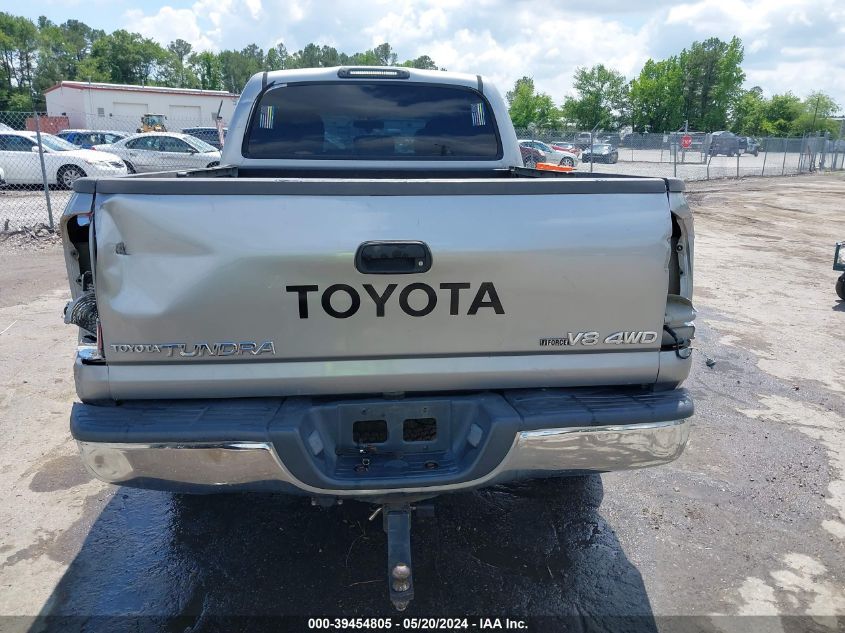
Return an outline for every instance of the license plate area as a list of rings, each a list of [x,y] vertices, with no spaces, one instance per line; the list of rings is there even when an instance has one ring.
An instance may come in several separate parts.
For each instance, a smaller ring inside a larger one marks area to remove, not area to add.
[[[334,476],[347,479],[382,477],[440,475],[457,470],[456,459],[449,442],[452,432],[452,411],[449,401],[378,401],[374,403],[339,405],[335,435],[337,439],[335,453]]]
[[[276,451],[287,468],[301,481],[322,488],[361,489],[373,485],[387,488],[455,481],[486,471],[498,464],[512,445],[519,422],[518,416],[499,394],[469,394],[421,396],[392,400],[381,398],[287,398],[269,429]]]
[[[360,455],[366,453],[375,456],[401,456],[413,454],[447,451],[451,428],[451,407],[449,402],[439,401],[423,401],[397,402],[381,401],[375,403],[345,404],[338,406],[334,434],[336,441],[336,455]]]

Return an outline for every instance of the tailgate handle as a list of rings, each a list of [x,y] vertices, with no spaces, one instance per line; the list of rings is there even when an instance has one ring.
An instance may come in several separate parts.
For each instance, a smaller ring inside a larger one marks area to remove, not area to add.
[[[365,274],[407,274],[427,272],[431,268],[432,262],[431,251],[425,243],[420,241],[369,241],[363,243],[358,247],[355,257],[355,266],[358,271]]]

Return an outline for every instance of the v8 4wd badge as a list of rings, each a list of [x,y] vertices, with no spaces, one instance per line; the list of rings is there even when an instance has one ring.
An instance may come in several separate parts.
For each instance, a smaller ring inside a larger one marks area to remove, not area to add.
[[[634,345],[655,343],[658,339],[658,334],[654,331],[618,331],[603,337],[599,332],[593,331],[586,332],[568,332],[565,336],[557,337],[539,338],[539,345],[553,347],[586,346],[593,346],[601,342],[608,344],[624,345],[629,344]]]

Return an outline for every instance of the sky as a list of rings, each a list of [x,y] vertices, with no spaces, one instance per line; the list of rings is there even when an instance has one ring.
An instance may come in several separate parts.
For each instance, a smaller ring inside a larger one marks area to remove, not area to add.
[[[758,85],[769,95],[790,90],[802,97],[817,89],[829,93],[845,111],[845,1],[841,0],[527,0],[413,0],[170,0],[165,2],[130,0],[44,0],[22,5],[0,0],[0,10],[36,19],[41,14],[58,23],[73,18],[107,31],[122,28],[144,34],[164,44],[181,37],[197,47],[215,50],[241,48],[253,42],[265,49],[282,41],[291,52],[310,42],[327,44],[347,53],[365,50],[388,40],[402,60],[428,53],[441,68],[484,75],[505,91],[522,75],[532,76],[539,90],[549,93],[559,104],[572,90],[572,76],[576,67],[602,63],[622,72],[628,79],[635,77],[648,57],[659,59],[676,53],[695,40],[716,36],[726,40],[737,34],[745,44],[746,87]]]

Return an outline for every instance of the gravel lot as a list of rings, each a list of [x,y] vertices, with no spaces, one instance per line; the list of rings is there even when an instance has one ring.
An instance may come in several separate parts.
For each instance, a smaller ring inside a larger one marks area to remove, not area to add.
[[[6,229],[15,230],[23,226],[30,227],[43,223],[48,224],[49,216],[44,189],[33,186],[10,186],[0,190],[0,230]],[[50,192],[50,198],[53,217],[56,225],[67,202],[72,192],[53,188]]]
[[[776,152],[762,153],[755,157],[750,154],[744,154],[738,157],[714,156],[708,161],[701,162],[702,156],[700,152],[679,153],[677,168],[673,165],[673,158],[668,150],[634,150],[619,148],[619,162],[612,165],[597,163],[593,166],[594,171],[666,177],[676,175],[688,181],[727,178],[758,176],[775,176],[798,173],[801,155],[796,152]],[[589,164],[579,166],[579,171],[589,171]],[[837,167],[842,168],[840,155],[837,162]]]
[[[834,175],[694,183],[689,194],[696,216],[696,302],[699,312],[694,371],[688,383],[698,402],[691,442],[681,459],[664,467],[571,480],[537,482],[439,498],[436,518],[416,520],[413,536],[418,596],[404,616],[578,615],[574,630],[837,631],[845,627],[845,303],[835,300],[832,243],[845,237],[845,176]],[[67,294],[60,248],[23,249],[0,246],[0,482],[0,614],[7,616],[82,615],[80,631],[215,631],[215,617],[234,615],[391,616],[384,584],[385,539],[378,522],[368,523],[369,505],[352,503],[328,509],[312,508],[307,500],[258,495],[191,497],[113,487],[92,480],[81,466],[66,426],[74,392],[71,365],[76,333],[59,319]],[[0,630],[44,630],[45,621],[0,617]],[[89,617],[122,614],[152,616],[141,625]],[[551,621],[539,620],[533,630],[562,630]],[[639,617],[623,621],[604,618],[622,615]]]

